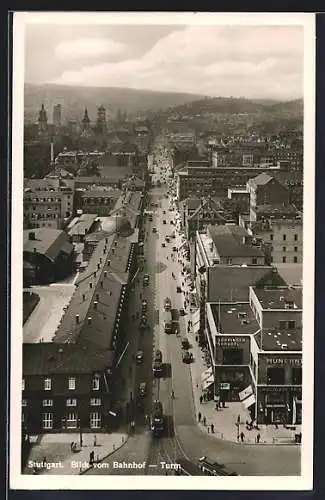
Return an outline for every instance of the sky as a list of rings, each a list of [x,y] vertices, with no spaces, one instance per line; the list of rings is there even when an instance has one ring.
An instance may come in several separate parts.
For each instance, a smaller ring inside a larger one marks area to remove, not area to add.
[[[286,100],[303,97],[303,74],[304,32],[302,26],[186,25],[81,25],[32,23],[25,26],[25,82],[38,84],[49,83],[84,86],[121,87],[176,92],[185,92],[211,96],[262,98]]]

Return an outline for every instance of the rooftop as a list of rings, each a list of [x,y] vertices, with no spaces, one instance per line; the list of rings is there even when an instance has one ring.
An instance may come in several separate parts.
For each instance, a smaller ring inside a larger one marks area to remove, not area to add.
[[[128,282],[128,265],[131,247],[131,243],[128,239],[116,237],[114,234],[99,241],[89,262],[87,269],[79,277],[76,283],[76,290],[73,296],[54,338],[54,342],[67,342],[90,343],[95,345],[99,348],[110,349],[112,341],[114,327],[122,290],[122,286]]]
[[[271,176],[264,172],[249,180],[248,183],[257,186],[265,185],[267,184],[275,178]]]
[[[90,346],[81,346],[74,344],[67,344],[63,345],[51,343],[43,343],[31,344],[23,343],[23,376],[28,376],[39,375],[48,376],[59,373],[75,374],[86,373],[95,373],[113,365],[113,351],[98,350]]]
[[[264,257],[263,252],[255,246],[244,242],[244,238],[249,238],[248,232],[242,227],[235,224],[231,224],[227,225],[209,225],[206,232],[210,235],[213,242],[220,257]]]
[[[285,285],[284,281],[272,266],[241,266],[217,265],[208,268],[208,301],[216,301],[220,300],[225,302],[240,301],[245,302],[249,300],[249,286],[254,286],[260,283],[279,285]]]
[[[258,288],[254,286],[253,289],[263,309],[280,309],[284,310],[291,309],[302,309],[302,287],[270,287]]]
[[[61,230],[49,228],[36,228],[32,230],[25,230],[23,233],[23,242],[24,246],[23,248],[24,252],[33,253],[35,252],[44,255],[49,259],[53,261],[57,258],[60,252],[71,254],[73,250],[73,246],[68,240],[67,234]]]
[[[257,211],[258,215],[273,216],[283,217],[284,216],[289,216],[292,218],[296,217],[300,215],[299,211],[292,205],[274,204],[262,204],[264,205],[259,205],[256,209],[256,213]]]
[[[277,329],[263,330],[263,333],[260,332],[254,337],[260,349],[264,351],[302,351],[302,329],[300,328],[290,330],[279,330]]]
[[[284,280],[287,284],[287,285],[300,286],[302,285],[303,273],[303,265],[301,264],[287,264],[277,263],[275,265],[279,274]]]
[[[234,334],[232,335],[243,334],[255,334],[259,329],[259,325],[252,311],[249,303],[238,303],[224,304],[210,303],[211,309],[216,326],[220,324],[220,333],[225,335]],[[220,314],[220,323],[219,321],[219,312]]]
[[[90,214],[84,213],[78,218],[76,222],[71,228],[68,233],[70,237],[76,234],[79,234],[83,235],[87,233],[93,224],[97,219],[98,216],[95,214]]]

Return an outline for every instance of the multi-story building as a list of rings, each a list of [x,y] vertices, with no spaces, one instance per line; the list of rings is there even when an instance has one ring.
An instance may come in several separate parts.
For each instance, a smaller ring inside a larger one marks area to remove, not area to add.
[[[256,210],[261,205],[270,205],[289,204],[290,198],[288,190],[272,176],[265,172],[247,181],[247,187],[250,197],[250,218],[252,222],[257,220]]]
[[[232,167],[246,167],[250,168],[256,166],[264,166],[264,168],[275,164],[272,157],[267,150],[267,144],[263,142],[256,142],[254,143],[246,143],[238,145],[220,145],[212,147],[212,166],[215,168],[231,166]]]
[[[103,186],[96,186],[94,187],[88,188],[84,191],[78,191],[78,206],[76,203],[76,207],[86,213],[95,213],[99,216],[106,216],[110,214],[117,200],[121,196],[121,192],[120,190]]]
[[[176,173],[176,187],[178,202],[191,196],[205,196],[209,195],[213,197],[218,196],[223,197],[227,197],[229,188],[247,184],[248,180],[260,173],[265,172],[265,167],[253,167],[249,168],[233,167],[214,168],[194,167],[190,167],[186,165]],[[271,166],[267,169],[270,174],[279,170],[278,166]]]
[[[65,221],[69,219],[73,214],[74,206],[74,201],[75,183],[74,179],[65,179],[64,181],[57,178],[46,178],[42,179],[26,179],[25,183],[23,200],[24,206],[24,229],[44,227],[59,229],[63,228]]]
[[[210,381],[210,391],[222,401],[234,401],[243,400],[244,405],[250,409],[252,417],[259,424],[278,424],[293,425],[301,423],[302,360],[302,305],[301,288],[256,285],[249,287],[249,302],[207,303],[207,334],[213,361],[211,369],[213,376],[213,382]]]
[[[61,104],[55,104],[53,108],[53,124],[56,129],[60,128],[62,123],[62,109]]]
[[[46,133],[47,131],[47,113],[45,109],[44,104],[42,104],[41,109],[39,112],[38,123],[38,129],[39,133]]]
[[[219,224],[234,223],[234,221],[231,214],[225,211],[219,200],[208,197],[204,198],[197,198],[191,197],[180,203],[181,223],[185,231],[186,238],[189,240],[194,238],[197,231],[201,231],[211,224]]]
[[[101,231],[85,237],[91,236],[91,250],[87,247],[87,256],[88,266],[79,276],[75,284],[75,290],[51,341],[23,344],[23,370],[22,417],[27,434],[54,431],[79,430],[80,434],[85,430],[111,430],[119,417],[117,403],[114,397],[114,384],[121,376],[116,367],[117,358],[120,353],[124,337],[123,321],[131,279],[135,272],[138,231],[133,224],[138,218],[133,218],[132,222],[121,216],[115,216],[110,221],[106,220]],[[121,209],[126,209],[125,202]]]

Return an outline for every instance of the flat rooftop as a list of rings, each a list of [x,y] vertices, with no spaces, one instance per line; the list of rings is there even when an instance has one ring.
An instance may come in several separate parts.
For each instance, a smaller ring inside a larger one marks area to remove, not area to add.
[[[302,351],[302,329],[300,328],[290,330],[279,330],[277,329],[263,330],[263,333],[259,332],[254,337],[260,349],[264,351]]]
[[[227,335],[231,334],[235,335],[240,334],[255,334],[259,329],[259,325],[252,311],[249,303],[235,303],[225,304],[211,303],[211,309],[215,323],[218,325],[219,311],[220,315],[221,334]]]
[[[266,287],[262,288],[252,287],[263,309],[281,309],[285,310],[290,309],[302,309],[302,287]]]

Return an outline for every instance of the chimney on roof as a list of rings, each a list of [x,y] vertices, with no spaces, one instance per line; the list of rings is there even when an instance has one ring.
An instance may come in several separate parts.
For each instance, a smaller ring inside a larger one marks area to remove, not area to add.
[[[117,247],[118,241],[116,239],[114,243],[115,247]]]
[[[78,313],[76,316],[76,324],[79,324],[80,317]]]
[[[107,250],[106,246],[105,246],[103,250],[103,252],[105,255]]]
[[[100,263],[98,263],[97,266],[97,270],[101,269],[100,268]]]
[[[84,293],[82,296],[83,301],[85,301],[86,297],[86,296]]]
[[[108,268],[109,267],[111,263],[111,260],[108,260],[107,263]]]
[[[98,302],[99,301],[94,301],[94,310],[97,310]]]
[[[31,231],[30,233],[29,231],[29,240],[35,241],[36,239],[36,235],[35,231]]]
[[[89,325],[90,325],[92,321],[92,317],[90,315],[87,319]]]
[[[89,288],[92,289],[92,282],[89,283]]]

